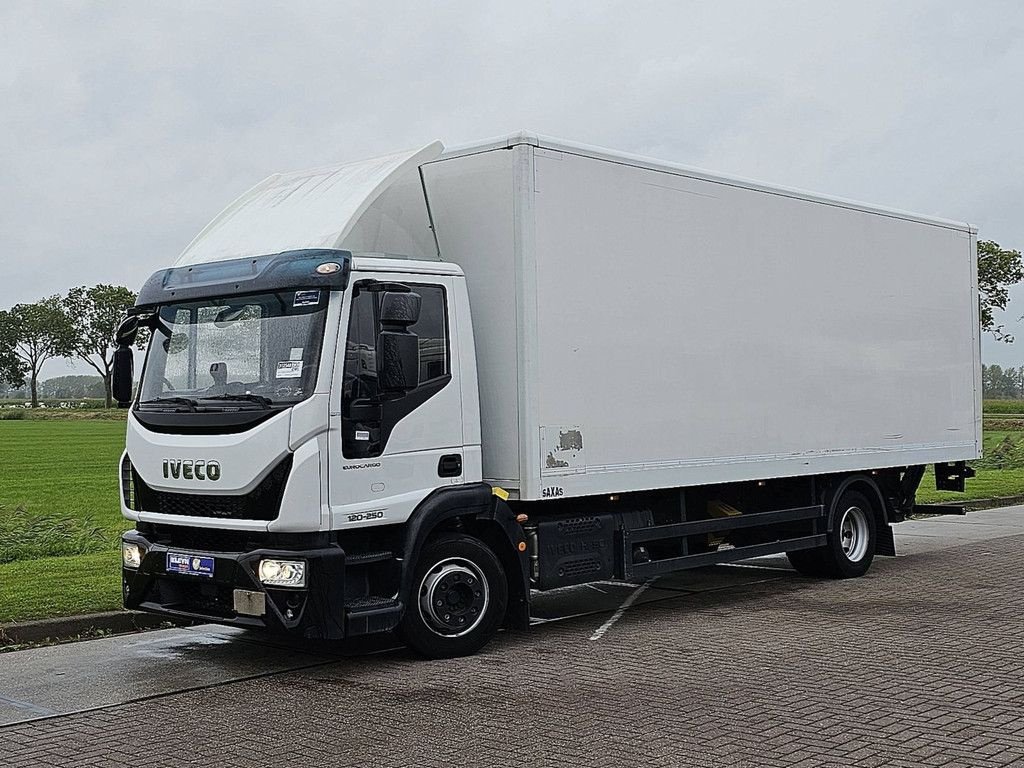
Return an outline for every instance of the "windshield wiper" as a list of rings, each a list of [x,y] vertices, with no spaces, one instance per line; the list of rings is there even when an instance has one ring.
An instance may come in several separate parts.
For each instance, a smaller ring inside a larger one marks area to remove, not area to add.
[[[159,397],[141,401],[139,405],[147,405],[155,403],[168,403],[184,405],[191,411],[197,411],[198,401],[190,398],[175,396],[169,397]]]
[[[270,408],[273,404],[272,399],[259,395],[247,393],[245,394],[226,394],[205,396],[203,399],[208,400],[219,400],[246,401],[260,404],[266,408]]]

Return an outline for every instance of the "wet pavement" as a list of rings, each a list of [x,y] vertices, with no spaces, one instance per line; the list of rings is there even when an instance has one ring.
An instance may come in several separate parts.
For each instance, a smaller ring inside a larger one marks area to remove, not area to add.
[[[333,663],[348,657],[401,650],[401,643],[391,635],[364,637],[341,643],[311,643],[271,637],[260,633],[211,624],[146,632],[0,654],[0,726],[37,718],[76,712]],[[612,582],[599,583],[536,594],[533,607],[534,625],[615,611],[637,590],[637,585]],[[636,605],[779,578],[778,573],[761,569],[726,566],[695,570],[681,576],[660,579],[631,602]]]
[[[867,578],[842,583],[802,579],[779,556],[686,572],[642,585],[600,583],[537,595],[531,631],[504,634],[477,657],[443,662],[416,661],[389,636],[338,644],[296,644],[214,625],[156,631],[0,655],[0,766],[158,764],[267,765],[275,753],[313,765],[418,764],[525,764],[798,765],[1005,765],[1024,759],[1022,666],[1024,629],[1018,617],[1024,581],[1024,506],[906,523],[896,527],[899,559],[878,558]]]

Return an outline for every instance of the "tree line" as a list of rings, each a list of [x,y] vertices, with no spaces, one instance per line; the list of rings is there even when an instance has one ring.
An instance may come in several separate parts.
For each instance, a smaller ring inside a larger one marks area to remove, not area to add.
[[[112,407],[111,380],[115,329],[135,302],[137,295],[124,286],[101,285],[72,287],[66,294],[49,296],[32,303],[17,304],[6,310],[0,310],[0,377],[12,390],[28,385],[32,407],[37,407],[39,400],[39,377],[43,364],[53,358],[80,359],[95,369],[102,379],[106,406]]]
[[[66,401],[81,400],[103,400],[105,396],[104,380],[99,375],[84,375],[71,374],[49,377],[38,382],[38,393],[40,400],[62,400]],[[26,400],[29,396],[29,390],[25,384],[15,387],[0,379],[0,400]]]
[[[1024,366],[1016,368],[1012,367],[1004,368],[998,365],[982,365],[982,377],[983,397],[993,399],[1024,399]]]

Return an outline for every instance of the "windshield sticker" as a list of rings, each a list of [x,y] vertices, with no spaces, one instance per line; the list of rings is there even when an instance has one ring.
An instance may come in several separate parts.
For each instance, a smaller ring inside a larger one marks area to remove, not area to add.
[[[320,290],[301,290],[294,293],[293,307],[316,305],[320,302]]]
[[[303,351],[303,347],[292,347],[290,351],[289,359],[293,361],[298,360],[302,361]]]
[[[302,371],[302,360],[289,360],[287,361],[280,361],[277,365],[276,374],[276,378],[280,379],[287,378],[300,378]]]

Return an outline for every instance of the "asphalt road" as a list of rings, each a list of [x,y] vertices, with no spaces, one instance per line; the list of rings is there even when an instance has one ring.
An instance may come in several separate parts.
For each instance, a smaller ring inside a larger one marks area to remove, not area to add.
[[[897,526],[898,559],[878,558],[868,576],[854,581],[815,581],[799,577],[778,557],[684,573],[645,585],[599,584],[538,595],[530,632],[504,634],[475,658],[430,662],[415,659],[388,637],[332,646],[278,643],[258,635],[212,626],[165,630],[0,655],[0,766],[275,765],[426,765],[967,766],[1024,764],[1024,627],[1019,617],[1024,576],[1024,506],[954,517],[911,522]]]

